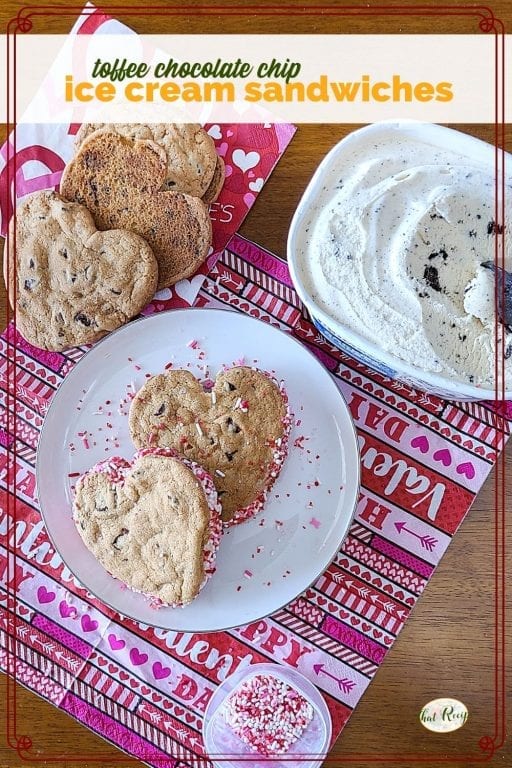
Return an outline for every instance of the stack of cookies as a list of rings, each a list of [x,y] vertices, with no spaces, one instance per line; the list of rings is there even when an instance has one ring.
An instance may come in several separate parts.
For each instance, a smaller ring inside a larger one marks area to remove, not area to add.
[[[150,597],[155,605],[183,605],[194,599],[215,571],[215,558],[222,529],[249,520],[260,511],[286,457],[291,420],[285,390],[266,373],[241,365],[222,371],[207,392],[189,370],[173,370],[150,378],[132,400],[129,419],[131,439],[138,450],[132,463],[116,456],[97,465],[78,480],[74,502],[74,518],[83,541],[105,568],[131,588]]]
[[[57,350],[93,342],[138,314],[158,289],[167,287],[194,274],[207,257],[212,241],[212,229],[207,206],[216,199],[224,182],[224,163],[217,154],[212,138],[197,124],[83,124],[76,137],[76,154],[64,170],[59,193],[49,191],[36,192],[23,200],[9,228],[6,279],[19,330],[28,341],[44,349]]]

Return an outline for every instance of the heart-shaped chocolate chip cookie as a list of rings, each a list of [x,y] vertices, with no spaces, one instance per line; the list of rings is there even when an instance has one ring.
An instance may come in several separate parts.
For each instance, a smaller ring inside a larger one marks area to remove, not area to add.
[[[16,323],[21,334],[33,345],[50,350],[60,350],[94,341],[125,323],[140,312],[153,296],[157,285],[158,265],[151,249],[141,237],[125,230],[98,231],[91,215],[84,206],[69,202],[53,191],[41,191],[26,197],[16,211],[16,228],[13,219],[10,225],[7,250],[9,265],[5,270],[11,304],[16,307]]]
[[[220,506],[213,482],[203,468],[167,449],[151,449],[138,452],[132,462],[116,457],[95,466],[77,481],[74,502],[74,518],[84,543],[108,572],[131,588],[154,598],[158,604],[183,605],[195,598],[215,569],[215,558],[221,536]]]
[[[222,505],[222,517],[225,523],[236,523],[253,516],[262,508],[268,490],[276,479],[286,455],[290,421],[285,390],[263,372],[242,365],[220,372],[211,391],[205,391],[199,381],[187,370],[173,370],[149,379],[132,401],[129,420],[131,436],[136,446],[162,446],[171,447],[205,467],[214,480]]]
[[[62,177],[60,191],[65,198],[84,204],[91,212],[99,230],[122,227],[140,235],[149,243],[157,259],[159,267],[159,288],[166,287],[195,273],[207,256],[212,238],[212,229],[207,207],[199,198],[180,192],[160,191],[167,177],[167,159],[164,149],[152,141],[130,139],[115,133],[100,130],[87,137],[74,158],[66,167]]]

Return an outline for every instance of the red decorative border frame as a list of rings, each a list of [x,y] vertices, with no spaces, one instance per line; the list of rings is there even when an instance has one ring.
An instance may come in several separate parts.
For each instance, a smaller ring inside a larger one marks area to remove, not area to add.
[[[261,16],[289,16],[291,11],[294,15],[339,17],[362,16],[437,16],[477,18],[480,32],[495,34],[495,171],[496,221],[504,221],[505,207],[505,116],[505,26],[489,6],[406,6],[360,6],[312,5],[299,7],[272,5],[257,6],[215,5],[194,6],[178,5],[172,7],[148,5],[141,10],[110,4],[105,10],[95,9],[94,14],[121,12],[128,16],[158,16],[209,15],[242,16],[249,12]],[[483,735],[479,742],[480,753],[456,755],[382,755],[355,753],[326,757],[324,763],[348,764],[357,761],[403,764],[448,764],[463,759],[478,763],[488,762],[505,743],[506,704],[505,697],[505,458],[503,451],[495,464],[495,594],[494,613],[495,617],[494,640],[495,661],[494,680],[494,735]],[[62,763],[61,758],[37,757],[30,753],[33,741],[27,736],[17,736],[15,642],[17,621],[16,606],[16,552],[12,562],[8,557],[7,570],[8,593],[14,600],[13,628],[7,642],[6,741],[22,760],[29,760],[34,764]],[[16,124],[16,35],[31,32],[34,18],[49,16],[92,16],[81,6],[23,6],[7,25],[7,124],[9,132]],[[8,389],[6,407],[8,433],[16,434],[15,407],[16,375],[15,346],[7,342],[15,354],[8,357],[7,370]],[[495,367],[495,395],[497,401],[504,400],[504,370],[502,341],[500,350],[498,343]],[[85,760],[102,765],[115,763],[119,768],[123,761],[117,757],[97,755],[66,756],[66,763],[81,763]],[[7,189],[11,189],[11,168],[15,176],[12,161],[16,155],[16,133],[12,146],[7,147]],[[504,232],[496,236],[495,263],[502,266],[505,251]],[[7,495],[7,515],[11,512],[14,526],[16,521],[15,487]],[[16,446],[14,442],[11,463],[8,458],[8,478],[16,460]],[[16,310],[11,311],[7,301],[7,323],[16,319]],[[7,263],[7,284],[9,280],[9,267]],[[498,322],[494,333],[498,339]],[[499,298],[496,286],[496,303]]]

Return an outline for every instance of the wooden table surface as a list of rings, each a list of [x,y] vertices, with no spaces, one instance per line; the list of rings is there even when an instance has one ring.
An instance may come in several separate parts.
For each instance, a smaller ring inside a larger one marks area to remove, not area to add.
[[[423,755],[424,765],[435,766],[443,759],[456,768],[476,765],[480,737],[494,734],[494,472],[483,488],[414,611],[331,753],[329,765],[349,765],[360,768],[370,765],[417,765],[413,755]],[[142,10],[136,17],[116,10],[111,13],[141,33],[186,32],[248,32],[439,33],[477,33],[475,17],[431,15],[371,16],[362,13],[372,2],[359,5],[362,11],[350,17],[337,18],[329,13],[301,17],[298,5],[288,3],[294,14],[284,17],[256,14],[244,2],[230,3],[241,11],[239,16],[223,17],[219,11],[211,15],[215,3],[208,3],[209,15],[156,17]],[[292,213],[319,160],[338,139],[354,127],[349,125],[301,126],[242,228],[241,233],[283,256],[286,236]],[[33,765],[80,766],[134,766],[139,762],[128,757],[49,704],[19,686],[17,690],[17,721],[33,742]],[[466,703],[470,715],[465,727],[451,734],[432,734],[419,724],[419,714],[424,703],[441,696],[452,696]],[[34,20],[34,33],[67,33],[81,5],[55,0],[51,4],[62,9],[60,15]],[[0,768],[28,765],[5,745],[2,734],[0,741]],[[495,15],[511,25],[512,4],[507,0],[492,3]],[[2,27],[22,6],[10,0],[3,0],[0,13]],[[509,743],[492,757],[491,765],[512,765],[512,751]],[[492,141],[492,127],[463,125],[458,128]],[[5,326],[5,290],[0,288],[0,328]],[[434,11],[442,4],[424,0],[417,5]],[[124,0],[125,9],[145,6],[136,0]],[[465,752],[476,756],[473,762],[456,757]],[[188,0],[187,6],[207,6],[200,0]],[[5,679],[1,676],[0,700],[4,699]],[[512,468],[512,451],[508,451],[506,466]],[[507,129],[507,147],[511,146],[512,128]],[[7,126],[0,126],[0,140],[5,138]],[[449,4],[463,11],[461,2]],[[108,10],[115,4],[107,2],[102,5]],[[369,756],[363,760],[355,758],[362,753]],[[79,763],[69,761],[83,755]],[[167,9],[178,5],[168,2]]]

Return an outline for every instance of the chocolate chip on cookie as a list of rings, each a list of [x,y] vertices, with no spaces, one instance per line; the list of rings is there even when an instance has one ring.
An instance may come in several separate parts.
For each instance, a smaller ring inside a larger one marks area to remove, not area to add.
[[[162,446],[171,447],[202,465],[211,474],[222,502],[222,516],[225,523],[236,523],[253,516],[262,508],[268,491],[279,473],[286,454],[290,421],[286,394],[282,388],[265,373],[245,366],[239,366],[219,373],[212,390],[207,393],[192,373],[186,370],[173,370],[149,379],[132,401],[129,419],[131,436],[136,446]]]
[[[69,202],[53,191],[40,191],[24,198],[10,224],[7,247],[9,295],[12,306],[16,308],[16,320],[19,331],[29,342],[42,349],[59,350],[92,342],[122,325],[140,312],[153,296],[157,285],[158,266],[150,246],[139,236],[123,229],[97,230],[91,215],[84,206]]]

